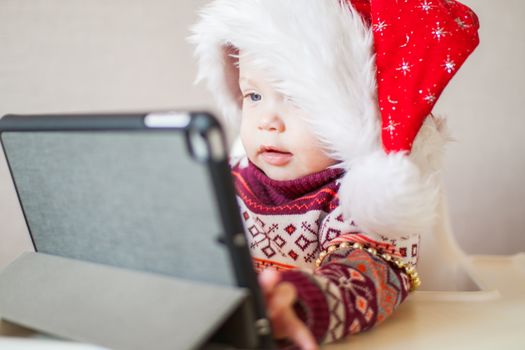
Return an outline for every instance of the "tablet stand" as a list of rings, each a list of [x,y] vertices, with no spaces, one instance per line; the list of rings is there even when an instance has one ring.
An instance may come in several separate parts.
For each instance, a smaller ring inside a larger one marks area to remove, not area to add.
[[[249,292],[241,288],[208,284],[118,268],[39,253],[24,253],[0,273],[0,314],[5,320],[60,337],[99,345],[113,349],[220,349],[232,349],[236,347],[247,349],[260,347],[252,310],[249,306]]]

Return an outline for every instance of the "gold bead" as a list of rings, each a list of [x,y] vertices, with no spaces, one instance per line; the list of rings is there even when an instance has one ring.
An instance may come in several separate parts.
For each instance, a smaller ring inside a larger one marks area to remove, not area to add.
[[[355,249],[363,249],[363,245],[357,242],[355,242],[352,247]]]
[[[411,281],[412,289],[413,290],[415,290],[421,286],[421,281],[418,277],[418,279]]]
[[[386,254],[382,254],[381,257],[388,262],[392,260],[392,257],[390,255],[385,253]]]
[[[414,267],[415,266],[409,265],[405,267],[405,272],[408,274],[412,274],[416,273],[416,271]]]
[[[330,253],[334,252],[337,248],[337,246],[335,245],[331,245],[333,246],[329,246],[328,249],[327,249],[329,253]]]
[[[320,258],[317,258],[315,263],[318,268],[321,264],[322,262],[322,260]]]
[[[395,267],[402,268],[404,267],[404,263],[400,260],[396,259],[395,261],[394,259],[394,264],[397,266]]]
[[[327,257],[325,256],[329,253],[327,251],[323,251],[319,254],[319,258],[322,259],[325,257]]]
[[[350,247],[350,243],[348,242],[344,242],[340,244],[340,248],[346,248]]]
[[[366,249],[366,251],[375,256],[377,255],[377,250],[371,247],[370,247]]]

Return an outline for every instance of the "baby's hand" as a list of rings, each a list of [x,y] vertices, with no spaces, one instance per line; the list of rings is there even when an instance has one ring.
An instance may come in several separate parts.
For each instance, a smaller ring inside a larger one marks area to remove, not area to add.
[[[303,350],[317,350],[318,346],[312,334],[305,324],[298,318],[293,308],[295,302],[297,297],[297,291],[293,284],[286,282],[280,282],[278,271],[266,270],[260,273],[259,277],[259,281],[264,293],[267,305],[267,312],[272,324],[274,335],[277,339],[287,338],[292,341]]]

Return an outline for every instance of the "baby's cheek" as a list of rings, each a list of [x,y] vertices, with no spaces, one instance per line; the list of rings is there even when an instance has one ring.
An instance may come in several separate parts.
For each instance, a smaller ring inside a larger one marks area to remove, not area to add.
[[[305,150],[304,155],[303,161],[312,172],[317,172],[323,170],[336,163],[336,161],[332,159],[324,152],[322,148],[317,148],[315,149],[311,149]]]
[[[248,158],[253,162],[254,160],[255,154],[256,156],[257,145],[254,139],[254,136],[246,135],[245,134],[241,132],[240,139],[241,137],[241,143],[243,147]]]

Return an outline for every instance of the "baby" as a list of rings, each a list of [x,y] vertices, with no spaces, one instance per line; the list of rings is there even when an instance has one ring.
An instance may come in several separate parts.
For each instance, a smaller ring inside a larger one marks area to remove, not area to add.
[[[215,0],[204,8],[192,36],[199,62],[199,79],[206,80],[223,113],[231,137],[239,133],[246,155],[233,162],[232,171],[253,260],[266,298],[275,337],[288,339],[304,349],[315,349],[318,345],[369,329],[385,320],[420,283],[416,270],[420,236],[431,229],[435,210],[437,189],[431,160],[441,147],[441,142],[427,142],[430,134],[434,141],[439,131],[432,118],[427,117],[444,87],[477,44],[477,18],[471,10],[456,1],[326,0]],[[422,126],[431,132],[419,132]]]

